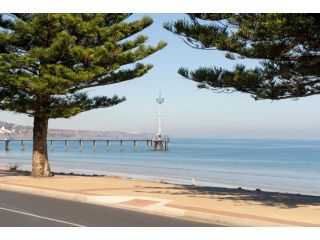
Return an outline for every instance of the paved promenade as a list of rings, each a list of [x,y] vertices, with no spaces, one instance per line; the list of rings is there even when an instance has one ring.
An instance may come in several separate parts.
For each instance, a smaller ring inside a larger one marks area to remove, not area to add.
[[[241,189],[209,188],[178,185],[112,177],[98,176],[83,176],[57,175],[51,178],[33,178],[29,176],[24,176],[24,172],[9,172],[2,170],[0,174],[0,189],[70,200],[141,212],[173,217],[213,224],[231,226],[320,226],[320,197],[295,194],[287,194],[258,191],[250,191]]]

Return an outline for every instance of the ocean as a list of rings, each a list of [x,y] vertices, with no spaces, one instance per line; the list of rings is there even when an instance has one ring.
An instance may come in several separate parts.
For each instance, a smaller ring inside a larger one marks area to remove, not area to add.
[[[203,186],[228,187],[254,190],[258,188],[264,191],[271,191],[296,193],[320,196],[320,141],[292,140],[266,140],[226,139],[171,139],[168,151],[153,151],[147,148],[146,143],[140,143],[135,149],[132,142],[126,142],[123,151],[118,143],[112,143],[111,148],[107,149],[106,142],[97,142],[97,148],[93,150],[92,141],[84,142],[84,147],[82,151],[79,150],[79,142],[69,142],[69,149],[65,152],[63,142],[55,142],[55,149],[51,151],[48,143],[49,159],[52,171],[70,173],[99,174],[149,180],[150,181],[162,181],[181,184],[193,184]],[[10,142],[10,151],[4,151],[4,142],[1,140],[0,153],[0,167],[6,168],[10,165],[19,164],[21,170],[31,170],[32,142],[25,142],[26,151],[20,151],[20,142]]]

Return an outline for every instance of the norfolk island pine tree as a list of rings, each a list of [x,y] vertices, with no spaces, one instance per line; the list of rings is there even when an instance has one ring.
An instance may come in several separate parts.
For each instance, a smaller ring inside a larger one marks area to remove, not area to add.
[[[215,66],[210,68],[204,67],[191,71],[184,67],[180,68],[178,73],[185,78],[197,82],[199,88],[206,88],[218,92],[231,92],[236,91],[248,93],[256,100],[265,99],[278,100],[291,98],[295,99],[320,94],[320,14],[281,14],[277,13],[261,14],[213,14],[199,13],[197,14],[188,14],[189,20],[182,19],[171,23],[165,23],[164,28],[182,37],[185,43],[196,49],[216,50],[225,51],[227,59],[247,58],[260,60],[260,66],[253,69],[248,69],[242,65],[236,65],[233,70],[228,70]]]
[[[45,177],[52,176],[47,153],[47,139],[48,119],[53,118],[69,118],[83,112],[94,109],[110,107],[125,101],[124,97],[120,98],[115,95],[111,97],[103,96],[89,97],[84,89],[118,83],[140,77],[147,73],[153,67],[138,62],[166,46],[165,42],[161,41],[155,46],[146,46],[147,36],[139,34],[132,41],[127,38],[141,31],[152,24],[152,19],[146,16],[137,21],[131,22],[125,21],[131,14],[9,14],[0,14],[0,109],[29,115],[34,118],[33,139],[32,176],[39,177]],[[126,67],[126,65],[136,63],[134,67]]]

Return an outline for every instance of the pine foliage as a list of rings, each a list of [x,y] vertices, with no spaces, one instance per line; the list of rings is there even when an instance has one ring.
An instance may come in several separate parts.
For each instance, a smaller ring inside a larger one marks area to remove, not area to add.
[[[103,96],[89,97],[85,89],[122,82],[143,76],[151,69],[153,65],[138,63],[143,59],[163,48],[167,44],[161,40],[157,46],[146,46],[147,36],[138,33],[152,24],[152,20],[149,16],[133,22],[126,21],[130,14],[0,14],[0,109],[22,113],[41,118],[68,118],[82,112],[98,108],[109,107],[123,102],[126,98],[115,96]]]
[[[217,92],[227,92],[238,91],[251,94],[256,100],[263,99],[269,99],[276,100],[290,98],[297,98],[320,94],[320,14],[189,14],[189,20],[182,19],[172,23],[165,23],[164,28],[182,37],[185,42],[193,48],[225,51],[227,58],[232,60],[244,58],[256,59],[260,61],[260,65],[251,70],[240,64],[235,65],[233,70],[222,69],[221,67],[201,68],[191,71],[186,68],[180,68],[178,72],[184,77],[197,82],[199,88],[207,88]]]

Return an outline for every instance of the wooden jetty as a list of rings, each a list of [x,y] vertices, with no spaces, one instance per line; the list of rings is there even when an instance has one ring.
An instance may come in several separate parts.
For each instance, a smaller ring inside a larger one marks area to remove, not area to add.
[[[97,146],[98,141],[100,144],[105,143],[106,149],[110,149],[113,143],[119,143],[120,149],[124,150],[126,144],[131,144],[135,150],[139,144],[137,143],[142,143],[146,144],[147,148],[152,150],[159,151],[164,151],[168,150],[170,140],[168,136],[163,138],[157,138],[135,139],[48,139],[47,142],[48,149],[54,150],[56,142],[64,142],[64,150],[68,151],[69,147],[69,142],[79,142],[79,150],[83,150],[84,146],[84,142],[92,142],[92,149],[95,150]],[[0,139],[0,150],[3,145],[1,142],[4,142],[4,150],[9,151],[10,149],[10,143],[15,142],[20,142],[20,150],[26,150],[25,142],[32,142],[32,139]]]

